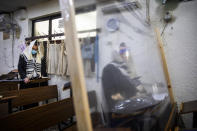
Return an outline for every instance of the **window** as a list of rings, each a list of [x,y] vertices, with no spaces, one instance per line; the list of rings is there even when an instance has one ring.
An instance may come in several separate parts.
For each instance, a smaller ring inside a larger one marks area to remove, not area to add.
[[[92,12],[84,13],[76,15],[76,27],[78,32],[78,36],[79,38],[90,37],[95,37],[96,35],[96,11],[90,11]]]
[[[57,18],[52,20],[52,25],[51,30],[52,28],[52,34],[63,33],[64,33],[64,29],[63,18]],[[53,37],[52,40],[63,39],[66,37],[64,36],[60,36],[56,37]]]
[[[60,18],[61,17],[60,14],[58,14],[56,15],[50,16],[37,19],[32,21],[32,36],[37,36],[50,35],[54,33],[55,34],[57,33],[53,32],[52,27],[52,26],[56,26],[56,25],[53,21]],[[44,39],[40,39],[43,40],[47,40],[48,38],[46,38]],[[52,38],[49,38],[51,41]],[[54,25],[51,24],[54,23]]]
[[[49,34],[49,20],[43,20],[45,21],[36,22],[34,26],[35,26],[35,29],[34,36],[38,36],[47,35]],[[43,39],[46,40],[46,39],[47,38]]]
[[[78,37],[80,38],[89,37],[95,37],[96,35],[96,6],[94,5],[85,8],[77,9],[76,12],[76,25],[78,33]],[[62,19],[60,14],[55,15],[37,19],[32,21],[32,36],[39,36],[55,34],[64,33],[64,30],[63,19]],[[63,39],[66,37],[62,36],[57,36],[59,37],[50,37],[49,40],[56,40]],[[47,40],[47,38],[43,39],[40,40]]]

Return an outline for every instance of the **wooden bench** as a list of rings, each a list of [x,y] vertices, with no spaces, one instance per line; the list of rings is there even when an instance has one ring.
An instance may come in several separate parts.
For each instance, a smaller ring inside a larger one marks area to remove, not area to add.
[[[93,131],[131,131],[130,128],[95,128],[97,129],[93,129]],[[77,126],[75,123],[74,125],[73,125],[63,131],[78,131]]]
[[[175,129],[175,131],[196,131],[197,129],[197,100],[193,100],[195,101],[190,101],[181,103],[180,108],[179,116],[179,120],[181,120],[179,124]],[[181,116],[182,114],[186,114],[189,113],[193,113],[193,128],[188,129],[186,128],[185,127],[183,122],[182,121]]]
[[[71,126],[65,129],[64,131],[77,131],[77,127],[76,123]]]
[[[15,79],[19,78],[18,77],[18,70],[14,70],[8,73],[9,74],[4,74],[0,75],[0,92],[4,91],[17,90],[18,88],[18,84],[21,83]],[[17,81],[13,81],[11,80],[15,80]]]
[[[197,128],[197,100],[193,100],[195,101],[190,101],[182,103],[181,102],[179,115],[183,114],[192,113],[193,113],[193,128]]]
[[[71,98],[69,98],[60,101],[48,104],[42,106],[36,107],[26,110],[18,112],[11,114],[8,116],[0,119],[0,129],[1,131],[5,131],[12,130],[10,131],[21,130],[19,131],[26,130],[30,131],[32,130],[37,131],[42,130],[57,124],[62,121],[65,120],[66,120],[74,115],[75,113],[74,114],[73,102]]]
[[[18,89],[20,82],[20,81],[15,80],[17,81],[12,81],[6,80],[8,81],[0,82],[0,92],[10,91],[14,90],[18,90],[19,88]],[[30,84],[33,84],[38,83],[40,87],[41,85],[41,83],[48,82],[48,80],[51,80],[48,78],[42,78],[38,79],[30,80]]]
[[[11,108],[22,106],[34,103],[38,103],[38,102],[47,100],[55,98],[58,99],[58,94],[57,85],[50,85],[52,86],[47,86],[32,88],[17,90],[12,91],[2,92],[0,94],[1,95],[5,97],[14,96],[18,96],[12,100]]]
[[[197,128],[186,129],[182,129],[177,126],[174,131],[197,131]]]
[[[30,80],[30,84],[31,82],[32,84],[34,83],[38,83],[49,82],[47,81],[51,79],[49,78],[40,78],[38,79]]]
[[[18,86],[19,82],[0,82],[0,92],[1,92],[7,91],[18,90]]]
[[[190,101],[182,103],[181,102],[180,110],[180,114],[184,114],[189,113],[197,112],[197,100],[193,100],[195,101]]]

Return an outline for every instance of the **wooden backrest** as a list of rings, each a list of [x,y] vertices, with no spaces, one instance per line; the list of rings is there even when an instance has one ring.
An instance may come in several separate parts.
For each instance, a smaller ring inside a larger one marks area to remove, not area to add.
[[[47,81],[51,79],[49,78],[40,78],[38,79],[30,80],[30,82],[31,84],[36,83],[49,82]]]
[[[62,131],[78,131],[76,122],[75,124],[74,124],[67,128]]]
[[[0,95],[7,96],[18,96],[18,97],[13,99],[12,102],[12,107],[16,107],[25,105],[35,103],[41,101],[48,100],[54,98],[58,98],[58,94],[57,87],[56,85],[53,85],[49,86],[37,87],[33,88],[23,89],[15,91],[11,91],[0,93]]]
[[[19,82],[0,82],[0,92],[10,91],[13,90],[17,90],[18,88],[18,86]]]
[[[75,112],[74,114],[73,102],[71,98],[69,98],[60,101],[48,104],[42,106],[36,107],[26,110],[11,114],[8,116],[0,119],[0,130],[2,131],[6,130],[4,131],[12,130],[10,131],[21,130],[19,131],[26,130],[30,131],[32,130],[36,131],[44,129],[52,126],[64,120],[66,120],[71,117],[74,116]]]
[[[93,131],[131,131],[131,129],[129,128],[97,128],[93,129]],[[67,128],[62,131],[78,131],[77,126],[78,125],[74,124],[68,128]]]

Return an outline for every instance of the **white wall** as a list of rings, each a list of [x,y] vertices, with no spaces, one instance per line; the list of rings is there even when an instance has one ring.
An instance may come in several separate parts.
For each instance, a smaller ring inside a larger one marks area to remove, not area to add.
[[[31,20],[37,18],[53,14],[58,13],[60,13],[59,5],[59,1],[57,0],[50,0],[47,2],[39,3],[39,4],[32,6],[28,7],[27,10],[27,19],[22,21],[20,20],[19,19],[21,14],[17,11],[14,14],[14,18],[17,22],[21,28],[21,34],[19,39],[16,39],[15,37],[14,44],[14,57],[12,58],[12,47],[12,37],[11,35],[11,39],[5,40],[3,40],[3,34],[4,33],[0,32],[0,61],[1,59],[0,67],[2,67],[0,70],[0,74],[7,73],[12,70],[17,68],[18,63],[19,55],[21,52],[21,51],[18,46],[21,44],[25,43],[25,38],[31,36]],[[63,77],[57,76],[51,76],[50,75],[51,79],[49,82],[50,85],[57,84],[59,89],[59,98],[61,98],[61,99],[66,97],[70,94],[67,92],[62,92],[62,88],[64,84],[67,80]],[[92,0],[90,1],[88,0],[80,1],[82,0],[76,0],[75,5],[76,7],[80,7],[86,5],[94,3],[96,1]],[[12,65],[12,59],[14,60],[14,63]]]
[[[196,23],[197,19],[197,10],[196,5],[197,7],[197,1],[192,1],[190,2],[186,2],[179,5],[176,10],[173,11],[173,13],[176,17],[176,18],[175,22],[170,25],[166,28],[166,31],[164,37],[164,41],[166,45],[166,51],[169,68],[173,87],[176,99],[180,102],[180,101],[184,101],[193,100],[197,98],[197,86],[196,88],[197,82],[196,80],[197,76],[197,43],[196,45],[197,37],[197,27]]]
[[[150,0],[150,12],[151,24],[150,28],[154,29],[155,27],[159,27],[161,33],[163,29],[164,24],[162,20],[165,11],[171,11],[175,19],[174,19],[172,23],[169,23],[165,30],[163,35],[164,47],[168,66],[174,94],[175,99],[178,103],[186,101],[193,100],[197,99],[197,91],[196,87],[197,83],[196,79],[197,77],[197,62],[196,58],[197,54],[197,43],[196,45],[197,35],[197,14],[196,16],[197,10],[197,1],[183,2],[176,1],[170,2],[169,0],[167,6],[162,6],[158,1],[154,0]],[[111,58],[111,51],[117,48],[120,42],[126,42],[131,47],[131,52],[138,75],[142,76],[142,81],[146,82],[163,81],[164,77],[161,70],[161,63],[155,55],[156,53],[159,57],[159,53],[157,50],[156,52],[157,46],[156,38],[154,34],[154,30],[149,29],[146,27],[138,20],[132,15],[128,13],[105,15],[100,11],[98,15],[98,26],[102,28],[102,31],[99,35],[100,40],[99,44],[100,52],[100,72],[106,64],[110,62]],[[107,20],[114,17],[120,20],[120,30],[114,33],[110,33],[106,31],[105,26]],[[137,12],[140,19],[144,21],[146,17],[145,2],[144,0],[139,0],[140,4],[142,5],[142,9],[138,11],[142,13]],[[184,117],[185,121],[187,125],[191,127],[191,117]],[[101,9],[105,5],[100,5]],[[148,35],[143,33],[147,31]],[[136,46],[132,46],[133,43]],[[135,53],[139,53],[138,55]]]
[[[156,8],[151,8],[151,20],[152,20],[154,24],[160,26],[161,32],[163,28],[163,25],[160,20],[161,20],[161,14],[166,10],[170,10],[175,18],[174,22],[168,24],[163,35],[163,39],[165,51],[167,59],[168,66],[172,82],[173,90],[175,95],[175,99],[179,102],[192,100],[196,99],[197,95],[195,94],[197,93],[196,86],[197,82],[196,80],[197,74],[197,70],[196,66],[197,64],[196,59],[197,53],[196,51],[197,47],[196,43],[197,37],[196,38],[197,32],[197,27],[196,23],[197,19],[197,14],[196,16],[197,11],[196,7],[197,5],[197,1],[184,2],[178,3],[177,1],[171,2],[170,1],[171,6],[167,7],[163,7],[157,3],[152,2],[151,2],[155,7]]]
[[[166,56],[167,58],[168,66],[172,82],[173,92],[174,92],[175,100],[179,102],[178,103],[197,99],[197,51],[196,53],[197,47],[197,43],[196,45],[197,37],[197,14],[197,1],[193,1],[189,2],[184,2],[178,5],[177,4],[177,8],[173,10],[173,14],[176,18],[175,22],[167,26],[163,39],[164,40]],[[187,124],[187,126],[191,127],[192,126],[191,117],[184,117],[184,119]]]
[[[0,54],[0,58],[1,62],[0,65],[2,68],[0,70],[0,74],[7,73],[13,69],[16,69],[17,67],[19,57],[19,53],[21,52],[18,46],[23,43],[25,42],[24,39],[29,36],[30,36],[28,32],[28,20],[22,21],[21,21],[18,19],[16,19],[20,14],[14,14],[14,17],[15,19],[19,25],[21,29],[21,34],[19,39],[18,40],[15,36],[14,38],[13,45],[13,55],[14,57],[12,59],[12,41],[13,37],[14,36],[10,35],[10,39],[4,40],[3,39],[3,34],[4,33],[0,32],[0,49],[1,53]],[[12,61],[13,59],[14,63]]]

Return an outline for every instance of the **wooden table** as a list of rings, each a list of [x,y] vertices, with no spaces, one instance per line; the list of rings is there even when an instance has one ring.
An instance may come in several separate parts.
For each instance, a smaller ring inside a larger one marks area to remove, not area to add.
[[[8,103],[8,113],[12,113],[12,99],[16,98],[18,96],[7,96],[9,97],[4,97],[0,98],[0,104],[3,103]]]

